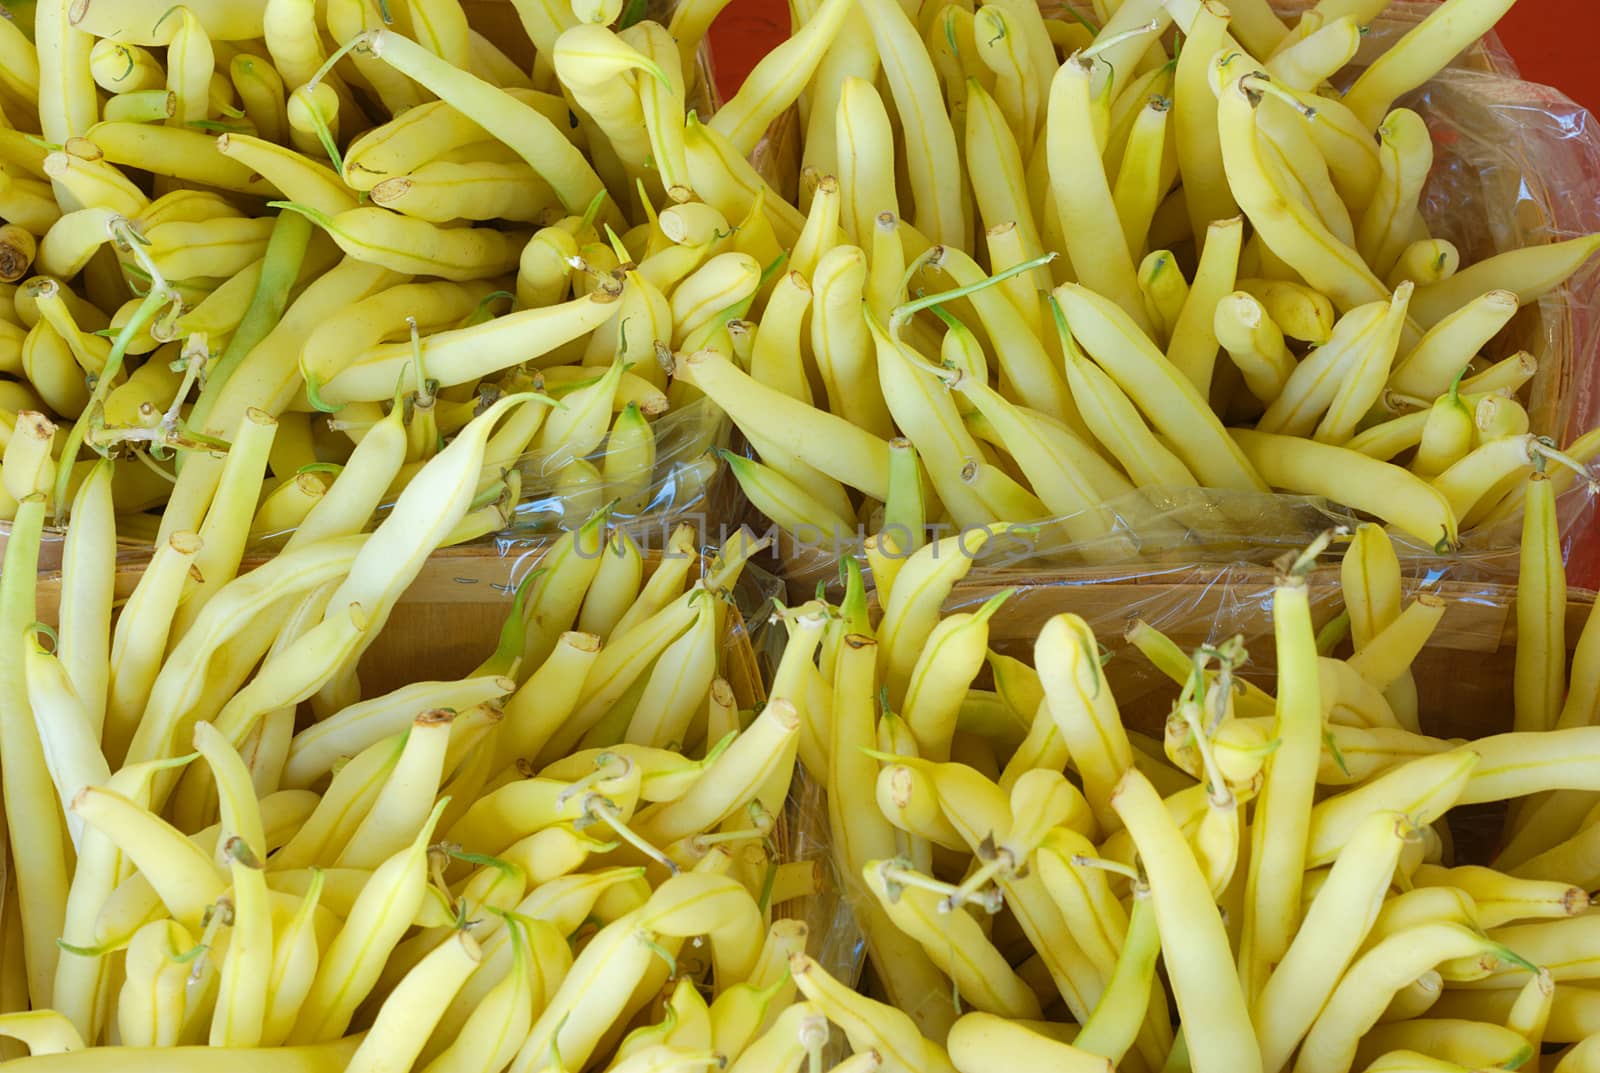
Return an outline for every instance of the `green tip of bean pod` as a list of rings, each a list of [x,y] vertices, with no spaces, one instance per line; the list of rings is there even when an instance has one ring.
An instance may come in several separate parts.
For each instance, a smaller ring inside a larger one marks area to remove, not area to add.
[[[321,385],[317,377],[304,373],[305,389],[308,401],[318,412],[329,413],[336,413],[343,407],[327,402],[320,394]]]
[[[1089,30],[1093,35],[1098,36],[1102,29],[1087,16],[1068,4],[1063,9],[1066,14]]]
[[[757,901],[760,910],[764,915],[769,910],[778,870],[778,862],[775,856],[769,853],[759,897]]]
[[[478,868],[493,868],[498,872],[513,872],[518,865],[510,864],[509,860],[502,860],[489,854],[476,854],[460,848],[452,848],[447,850],[445,855],[454,860],[461,860],[462,864],[477,865]]]
[[[723,754],[731,745],[738,735],[738,731],[730,731],[709,748],[702,759],[698,762],[701,767],[707,767]]]
[[[336,476],[343,472],[344,467],[340,464],[329,462],[318,462],[305,465],[296,470],[296,475],[320,473],[330,474]]]
[[[1504,945],[1494,944],[1493,949],[1494,956],[1498,959],[1528,972],[1536,974],[1540,971],[1540,967]]]
[[[203,942],[197,944],[190,949],[174,955],[172,959],[175,963],[182,964],[190,963],[206,953],[209,948],[209,944]]]
[[[470,327],[493,319],[493,315],[489,309],[490,305],[498,300],[515,301],[515,293],[504,290],[498,290],[484,296],[475,309],[462,323],[461,327]]]
[[[758,288],[764,286],[782,270],[787,261],[789,255],[788,251],[782,251],[763,269],[759,279]]]
[[[49,638],[51,647],[48,651],[53,653],[59,649],[59,637],[55,629],[42,621],[34,621],[24,631],[41,651],[45,651],[43,646],[38,645],[37,638],[40,634]]]
[[[1057,255],[1054,251],[1020,263],[975,283],[919,298],[902,304],[891,312],[891,325],[903,324],[918,312],[955,299],[966,297],[1022,274],[1047,265],[1054,261]]]
[[[1351,772],[1331,730],[1325,730],[1323,734],[1323,741],[1332,756],[1337,767],[1344,776],[1349,777]]]
[[[950,331],[971,334],[971,330],[958,318],[947,310],[943,303],[934,303],[928,307],[928,311],[934,314]]]
[[[182,8],[183,4],[177,4],[166,9],[153,25],[150,32],[153,36],[163,23],[171,16]],[[130,71],[132,66],[132,58],[130,52]]]
[[[1003,605],[1007,601],[1017,593],[1017,588],[1013,587],[1001,591],[990,597],[974,614],[975,621],[984,622],[993,617]]]
[[[300,214],[319,226],[331,232],[335,231],[334,223],[331,217],[317,209],[294,201],[269,201],[266,207],[290,211]]]
[[[113,941],[93,946],[84,946],[71,943],[64,939],[57,937],[56,942],[57,947],[64,952],[78,957],[89,958],[100,958],[121,948],[124,944]]]
[[[654,938],[644,933],[639,939],[647,948],[667,965],[669,970],[669,979],[676,979],[678,975],[678,966],[676,957]]]
[[[1525,1045],[1508,1059],[1501,1063],[1499,1068],[1509,1071],[1519,1070],[1533,1058],[1536,1052],[1531,1045]]]
[[[603,189],[595,194],[587,206],[581,220],[581,229],[586,230],[591,227],[599,216],[606,200],[609,196],[609,192]]]

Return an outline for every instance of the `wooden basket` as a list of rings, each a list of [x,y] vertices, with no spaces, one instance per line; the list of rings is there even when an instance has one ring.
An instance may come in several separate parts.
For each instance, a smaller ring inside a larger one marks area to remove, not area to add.
[[[415,580],[403,595],[385,627],[368,650],[359,668],[366,693],[382,693],[423,678],[447,679],[465,675],[494,649],[517,583],[536,566],[554,541],[537,541],[518,548],[515,557],[501,556],[494,547],[470,546],[446,549],[432,554]],[[759,708],[766,698],[748,627],[737,607],[730,607],[723,642],[723,676],[729,681],[740,709]],[[42,620],[53,622],[58,614],[60,573],[46,573],[39,578],[38,613]],[[121,563],[115,577],[115,600],[120,604],[132,593],[144,571],[143,561]],[[644,551],[644,576],[649,578],[664,560],[660,550]],[[266,560],[247,559],[240,572],[246,572]]]
[[[694,522],[704,532],[715,532],[723,520],[739,517],[743,510],[744,497],[725,466],[721,466],[707,484],[702,502],[693,510],[666,509],[639,517],[634,528],[669,532],[676,521]],[[462,0],[470,25],[495,43],[497,47],[525,69],[532,69],[535,50],[510,0]],[[708,49],[702,48],[697,58],[695,81],[688,91],[688,106],[705,119],[721,105]],[[39,570],[42,575],[60,570],[65,529],[46,525],[41,541]],[[151,548],[147,541],[119,537],[119,561],[126,561],[132,569],[147,559]],[[646,16],[664,21],[670,17],[672,0],[650,0]],[[542,516],[540,532],[571,525],[570,520],[560,519],[559,511]],[[513,518],[507,531],[519,539],[530,532],[525,518]],[[11,524],[0,520],[0,556],[4,550]],[[773,167],[769,164],[763,174],[770,174]],[[541,498],[549,501],[553,497],[541,493]]]
[[[1492,116],[1493,106],[1533,106],[1554,94],[1514,80],[1488,84],[1508,100],[1486,100],[1474,77],[1516,80],[1520,72],[1492,33],[1454,60],[1449,77],[1436,79],[1404,101],[1433,115],[1437,141],[1455,142],[1441,145],[1424,207],[1437,234],[1458,244],[1467,262],[1571,232],[1575,217],[1593,216],[1592,226],[1600,230],[1600,191],[1576,209],[1571,190],[1600,188],[1600,171],[1590,175],[1584,151],[1576,147],[1561,159],[1531,160],[1514,144],[1504,148],[1497,165],[1485,171],[1460,162],[1461,130],[1482,130],[1491,123],[1504,130],[1506,119]],[[1540,359],[1540,369],[1526,393],[1533,431],[1566,443],[1600,419],[1593,410],[1600,388],[1595,355],[1582,351],[1600,336],[1600,312],[1587,297],[1600,280],[1600,269],[1591,267],[1541,302],[1526,307],[1484,351],[1495,358],[1528,349]],[[1156,561],[1129,559],[1118,574],[1145,569],[1165,571],[1167,561],[1223,563],[1239,559],[1266,562],[1283,550],[1246,534],[1178,549]],[[778,559],[793,600],[809,599],[819,584],[838,585],[837,553],[782,539]],[[1306,497],[1260,497],[1261,519],[1249,533],[1262,533],[1281,523],[1297,540],[1302,523],[1308,535],[1333,521]],[[1516,525],[1475,532],[1469,546],[1472,569],[1479,575],[1492,570],[1505,577],[1515,573]],[[1433,10],[1434,4],[1396,1],[1371,30],[1355,63],[1367,63]],[[1593,519],[1580,488],[1562,505],[1574,546],[1587,548]],[[1038,558],[1039,569],[1059,569],[1075,577],[1093,577],[1095,571],[1070,554]],[[1228,513],[1233,505],[1223,496],[1198,514]],[[1309,0],[1278,5],[1286,15],[1307,9]],[[1427,567],[1450,568],[1450,561],[1424,555]],[[1579,568],[1575,574],[1590,585],[1600,580]],[[989,567],[974,567],[974,578],[988,578]],[[1478,96],[1462,91],[1462,85],[1472,85]],[[1600,166],[1600,148],[1590,154]],[[752,525],[763,526],[752,510]]]
[[[1111,655],[1104,668],[1127,726],[1159,739],[1178,688],[1124,639],[1128,627],[1137,619],[1156,627],[1187,650],[1241,635],[1251,655],[1242,675],[1272,689],[1275,670],[1272,609],[1273,570],[1243,565],[1205,574],[1198,568],[1158,580],[1123,580],[1091,574],[1029,583],[1019,576],[998,583],[959,585],[949,606],[970,608],[1012,584],[1018,589],[990,623],[991,648],[1032,662],[1032,644],[1045,623],[1056,614],[1070,612],[1084,617]],[[1443,581],[1425,586],[1415,578],[1405,580],[1406,601],[1425,590],[1447,601],[1446,615],[1413,667],[1423,732],[1437,737],[1474,739],[1512,730],[1516,587]],[[1459,863],[1484,863],[1499,841],[1504,805],[1460,809],[1450,815]],[[1319,568],[1308,581],[1314,623],[1319,629],[1341,610],[1338,568]],[[1572,592],[1568,605],[1565,639],[1570,653],[1595,607],[1595,593]]]
[[[553,542],[539,541],[517,545],[515,556],[502,556],[492,547],[448,548],[431,556],[362,660],[360,672],[364,695],[377,695],[425,678],[445,680],[469,673],[494,649],[518,582],[534,569]],[[749,626],[737,605],[729,607],[721,647],[720,674],[731,685],[739,711],[758,711],[766,702],[766,693]],[[789,808],[779,817],[773,836],[781,861],[822,857],[827,847],[813,810],[805,804],[803,789],[798,783]],[[60,593],[60,574],[39,577],[37,611],[42,621],[57,621]],[[143,561],[121,564],[115,577],[115,600],[120,604],[132,593],[144,569]],[[818,912],[815,898],[784,903],[773,908],[777,916],[811,920]],[[665,560],[661,550],[644,552],[644,575],[647,579]],[[691,567],[690,578],[701,576],[710,560],[702,555],[698,569]],[[246,561],[246,571],[263,560]]]

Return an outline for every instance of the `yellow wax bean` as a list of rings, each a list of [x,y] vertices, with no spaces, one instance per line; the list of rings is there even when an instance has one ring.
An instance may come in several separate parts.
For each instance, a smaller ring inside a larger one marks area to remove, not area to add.
[[[48,185],[33,179],[19,177],[13,178],[9,171],[0,171],[0,217],[14,222],[32,234],[43,235],[61,218],[61,212],[50,196]]]
[[[1445,393],[1458,374],[1469,365],[1481,347],[1499,333],[1516,313],[1519,303],[1517,294],[1506,290],[1492,290],[1478,296],[1434,325],[1398,363],[1387,384],[1394,391],[1425,398],[1436,397]]]
[[[492,164],[457,164],[435,160],[409,175],[381,181],[370,190],[373,203],[432,223],[445,223],[456,219],[487,220],[499,219],[529,223],[541,221],[558,203],[548,184],[524,163]]]
[[[1139,269],[1139,285],[1153,329],[1152,337],[1159,347],[1170,345],[1174,329],[1188,298],[1189,284],[1170,251],[1155,251],[1146,256]]]
[[[1425,924],[1399,933],[1378,944],[1354,963],[1307,1035],[1294,1066],[1303,1073],[1349,1069],[1355,1058],[1358,1040],[1374,1027],[1387,1004],[1408,984],[1440,962],[1456,957],[1472,957],[1504,949],[1459,924]]]
[[[1017,1020],[976,1012],[963,1016],[952,1029],[949,1041],[950,1058],[958,1073],[999,1073],[1006,1068],[1021,1073],[1045,1073],[1050,1070],[1065,1073],[1108,1073],[1115,1068],[1110,1060],[1075,1046],[1043,1035]]]
[[[903,127],[909,132],[905,142],[908,175],[916,209],[914,218],[919,230],[936,243],[961,245],[967,230],[958,162],[959,156],[952,124],[938,103],[941,98],[937,76],[911,19],[899,6],[884,0],[867,0],[863,5]]]
[[[132,93],[115,95],[107,100],[102,117],[109,121],[146,122],[163,122],[172,118],[176,113],[176,95],[167,90],[149,90]]]
[[[90,56],[91,73],[97,85],[108,93],[119,94],[165,88],[165,74],[161,63],[147,50],[139,46],[107,38],[94,41]]]
[[[1507,437],[1482,444],[1432,480],[1432,486],[1446,497],[1463,526],[1470,526],[1483,517],[1498,501],[1505,488],[1532,472],[1536,466],[1538,441],[1530,435]]]
[[[846,78],[840,90],[836,130],[837,179],[845,209],[842,216],[846,236],[860,246],[868,247],[872,240],[879,215],[886,212],[898,214],[900,210],[895,184],[894,141],[888,113],[876,89],[866,79]]]
[[[1335,305],[1347,310],[1366,303],[1387,299],[1388,290],[1355,252],[1331,233],[1311,211],[1276,189],[1256,135],[1258,125],[1256,113],[1265,95],[1253,87],[1252,76],[1247,75],[1224,88],[1219,101],[1219,119],[1224,160],[1229,183],[1247,215],[1273,249],[1299,272],[1310,285],[1330,296]]]
[[[1292,437],[1235,429],[1231,435],[1270,486],[1305,494],[1319,494],[1379,517],[1432,546],[1453,547],[1458,543],[1458,518],[1448,497],[1408,471],[1349,450]]]
[[[1531,246],[1490,257],[1439,282],[1419,287],[1411,313],[1424,328],[1432,327],[1476,298],[1498,288],[1516,294],[1520,304],[1527,305],[1554,290],[1581,268],[1600,247],[1600,235],[1591,235],[1542,246]]]
[[[46,141],[63,145],[69,138],[85,135],[98,118],[98,104],[91,59],[94,37],[116,36],[125,40],[129,35],[97,33],[83,24],[90,12],[90,4],[69,3],[65,0],[44,0],[34,8],[34,42],[38,63],[38,104],[40,129]],[[104,0],[93,6],[104,16],[113,5]],[[154,24],[161,16],[159,11],[150,14],[146,26]]]
[[[348,256],[398,272],[433,276],[460,281],[491,278],[507,273],[517,265],[528,234],[509,234],[485,228],[442,228],[423,220],[409,218],[376,206],[350,209],[331,217],[308,206],[285,201],[276,206],[303,214],[325,230]]]
[[[1511,0],[1447,0],[1364,71],[1344,97],[1347,105],[1368,128],[1376,128],[1393,101],[1431,78],[1467,46],[1489,31],[1511,6]]]
[[[344,153],[343,177],[353,190],[370,190],[377,182],[410,173],[433,159],[447,156],[450,152],[484,144],[491,134],[443,100],[424,103],[355,138]],[[547,93],[511,88],[506,93],[543,114],[570,140],[579,139],[576,122],[563,98]]]
[[[177,24],[167,45],[167,88],[176,96],[176,113],[171,121],[176,125],[186,125],[207,119],[210,114],[209,90],[216,63],[210,37],[191,10],[183,7],[167,20]]]
[[[1454,276],[1460,267],[1460,253],[1453,244],[1444,240],[1430,239],[1413,243],[1405,249],[1395,267],[1385,278],[1385,285],[1392,288],[1407,280],[1414,282],[1421,288],[1441,283]]]
[[[838,34],[852,6],[845,0],[823,0],[814,13],[785,41],[766,55],[752,70],[739,89],[713,116],[709,124],[724,135],[742,155],[749,155],[780,113],[794,103]]]
[[[1307,92],[1314,91],[1353,59],[1361,42],[1363,24],[1349,15],[1333,16],[1319,14],[1317,19],[1302,22],[1320,21],[1319,26],[1307,32],[1296,41],[1288,42],[1266,61],[1265,67],[1275,80],[1294,89]]]
[[[1544,473],[1534,472],[1526,485],[1517,602],[1518,640],[1514,679],[1514,729],[1521,731],[1551,730],[1557,725],[1563,706],[1563,683],[1566,667],[1565,618],[1567,587],[1562,562],[1562,543],[1554,490]]]
[[[272,218],[254,219],[221,219],[198,223],[175,220],[146,228],[147,253],[167,278],[182,279],[197,277],[230,277],[263,257],[273,224]]]
[[[1203,252],[1184,305],[1170,332],[1171,340],[1166,350],[1167,360],[1191,382],[1202,396],[1209,396],[1219,343],[1215,333],[1216,311],[1223,298],[1236,287],[1244,227],[1242,216],[1210,223]]]
[[[1450,807],[1465,799],[1466,788],[1473,785],[1473,771],[1479,764],[1479,753],[1466,749],[1418,758],[1393,769],[1363,786],[1324,800],[1313,808],[1310,837],[1307,848],[1307,863],[1316,866],[1332,861],[1355,825],[1373,807],[1406,812],[1420,823],[1430,823]],[[1493,789],[1491,780],[1482,784],[1485,789]]]
[[[178,31],[174,20],[162,17],[171,9],[157,0],[134,0],[121,4],[108,0],[86,0],[73,6],[72,24],[81,31],[99,37],[115,37],[141,45],[167,45]],[[227,0],[195,0],[188,6],[210,37],[224,41],[243,41],[261,37],[264,2],[260,0],[232,3]]]
[[[1091,63],[1072,57],[1057,72],[1051,84],[1047,141],[1052,189],[1059,218],[1068,238],[1067,248],[1076,276],[1096,292],[1115,302],[1143,331],[1149,330],[1132,256],[1118,224],[1118,215],[1104,168],[1096,154],[1082,152],[1082,147],[1093,142],[1091,110],[1091,76],[1095,69]]]
[[[229,61],[229,77],[234,90],[238,95],[247,118],[254,126],[259,136],[269,142],[280,144],[289,137],[284,81],[275,68],[258,57],[241,52]]]
[[[738,425],[765,430],[802,460],[841,482],[882,500],[888,489],[888,443],[828,412],[813,409],[751,379],[727,359],[709,350],[679,358],[677,374],[709,394]]]
[[[1134,321],[1109,300],[1073,283],[1055,291],[1073,332],[1085,349],[1149,417],[1154,428],[1167,437],[1172,447],[1197,478],[1207,486],[1250,490],[1263,488],[1263,481],[1237,445],[1229,446],[1220,422],[1190,381],[1158,351]]]
[[[985,288],[969,295],[995,350],[1000,368],[1011,384],[1019,402],[1051,417],[1078,427],[1077,412],[1059,370],[1059,359],[1052,359],[1036,331],[1029,328],[1029,321],[999,288]],[[960,288],[972,287],[986,278],[980,267],[967,255],[947,246],[933,260]]]
[[[1219,342],[1239,369],[1251,394],[1264,405],[1270,405],[1281,394],[1296,366],[1295,359],[1284,342],[1284,333],[1256,298],[1240,290],[1218,302],[1213,327]]]
[[[332,170],[314,160],[272,143],[269,138],[238,134],[223,134],[217,138],[216,151],[223,156],[237,161],[263,176],[289,199],[331,216],[355,209],[358,203]]]
[[[804,225],[804,215],[771,189],[753,167],[731,147],[719,132],[709,129],[691,114],[686,120],[685,143],[687,165],[693,190],[703,200],[715,206],[727,219],[742,219],[748,214],[758,194],[765,190],[764,210],[775,230],[781,245],[791,247]]]
[[[1410,242],[1410,237],[1418,218],[1418,204],[1424,183],[1433,165],[1434,152],[1430,132],[1421,117],[1409,109],[1398,109],[1390,114],[1379,129],[1382,175],[1374,198],[1360,218],[1356,247],[1380,276],[1386,276],[1396,265]]]
[[[1269,968],[1282,960],[1299,926],[1300,870],[1294,865],[1305,858],[1314,793],[1312,769],[1320,759],[1323,700],[1316,670],[1317,653],[1304,581],[1297,576],[1281,577],[1274,591],[1274,626],[1281,667],[1274,728],[1281,746],[1267,758],[1255,809],[1241,944],[1245,978],[1250,981],[1252,1003],[1259,996]]]
[[[97,124],[84,132],[84,136],[94,143],[111,163],[148,170],[160,175],[259,197],[275,196],[279,191],[267,180],[245,165],[228,159],[216,151],[215,137],[197,131],[138,123],[105,122]]]
[[[1327,881],[1313,899],[1298,933],[1261,991],[1252,1011],[1260,1030],[1263,1061],[1269,1066],[1281,1069],[1337,985],[1340,976],[1358,952],[1387,893],[1409,824],[1399,814],[1377,811],[1361,824],[1337,859]]]
[[[1182,1020],[1192,1026],[1204,1023],[1207,1030],[1187,1034],[1194,1070],[1241,1071],[1261,1068],[1261,1057],[1246,1002],[1233,968],[1226,935],[1216,908],[1208,900],[1189,897],[1206,885],[1195,859],[1150,783],[1134,770],[1124,775],[1110,801],[1134,838],[1147,873],[1162,946]]]
[[[1349,441],[1368,412],[1380,399],[1405,328],[1407,310],[1413,291],[1411,283],[1402,283],[1396,290],[1382,319],[1376,327],[1371,338],[1351,363],[1340,371],[1340,382],[1313,436],[1318,442],[1340,444]]]
[[[374,872],[318,967],[316,978],[289,1039],[322,1042],[342,1036],[357,1006],[366,998],[391,950],[411,923],[422,900],[426,883],[426,849],[444,802],[438,804],[413,843],[395,854]]]
[[[604,189],[584,157],[545,116],[502,91],[453,66],[413,42],[383,29],[368,38],[365,47],[375,56],[414,79],[465,113],[495,120],[486,130],[513,147],[550,185],[569,212],[581,212]]]
[[[1043,248],[1027,192],[1024,166],[1018,145],[993,99],[977,83],[969,83],[965,143],[968,158],[983,161],[983,165],[969,170],[980,218],[991,228],[1010,223],[1015,224],[1023,253],[1022,261],[1041,255]],[[1040,286],[1047,280],[1045,269],[1031,274]]]
[[[105,209],[130,218],[142,215],[151,203],[149,197],[115,167],[103,160],[86,160],[63,150],[48,154],[44,160],[44,173],[53,181],[61,183],[86,209],[95,208]]]
[[[445,387],[476,381],[585,335],[611,319],[619,308],[617,289],[598,289],[590,294],[555,306],[526,309],[476,325],[430,335],[422,342],[428,378]],[[415,360],[410,342],[380,344],[360,354],[318,390],[328,405],[390,398],[404,368]]]
[[[1239,206],[1230,187],[1230,177],[1224,173],[1224,156],[1217,123],[1218,100],[1209,87],[1211,59],[1225,45],[1228,11],[1215,3],[1196,4],[1195,17],[1188,27],[1184,50],[1179,54],[1173,98],[1173,122],[1177,155],[1186,193],[1185,200],[1193,234],[1200,239],[1212,222],[1237,216]]]

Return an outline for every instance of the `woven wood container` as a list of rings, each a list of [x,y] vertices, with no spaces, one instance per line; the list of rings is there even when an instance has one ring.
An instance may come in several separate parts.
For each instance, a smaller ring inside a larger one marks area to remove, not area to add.
[[[1448,70],[1399,103],[1422,113],[1434,135],[1437,156],[1422,206],[1434,235],[1456,243],[1466,265],[1501,252],[1600,230],[1600,137],[1591,118],[1556,91],[1522,81],[1510,56],[1492,34],[1458,57]],[[1522,310],[1484,352],[1493,359],[1526,350],[1538,357],[1539,371],[1524,393],[1534,431],[1564,444],[1600,422],[1600,309],[1590,296],[1600,282],[1600,268],[1590,265],[1552,295]],[[1159,539],[1159,553],[1125,561],[1119,571],[1166,571],[1175,564],[1224,564],[1240,560],[1266,563],[1347,514],[1313,498],[1285,495],[1240,497],[1203,492],[1161,502],[1156,512],[1183,532],[1184,540]],[[1406,552],[1419,572],[1469,570],[1473,576],[1513,577],[1520,526],[1515,522],[1467,532],[1462,553],[1444,558],[1421,546]],[[811,596],[819,583],[838,584],[838,551],[781,540],[780,568],[796,601]],[[1046,521],[1022,563],[1087,578],[1096,574],[1059,524]],[[1600,585],[1600,561],[1591,572],[1581,565],[1596,554],[1593,512],[1579,488],[1561,504],[1577,579]],[[1433,4],[1396,1],[1372,29],[1354,64],[1368,63],[1434,9]],[[774,170],[795,169],[793,122],[779,122],[763,150]],[[1141,538],[1138,511],[1117,509],[1119,524]],[[1283,5],[1286,13],[1305,9],[1307,2]],[[987,578],[988,568],[980,563],[973,576]]]

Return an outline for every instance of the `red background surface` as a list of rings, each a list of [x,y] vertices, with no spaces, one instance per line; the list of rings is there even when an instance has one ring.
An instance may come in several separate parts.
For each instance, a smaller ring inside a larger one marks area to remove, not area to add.
[[[1558,87],[1592,111],[1600,111],[1600,58],[1595,55],[1595,43],[1600,40],[1600,3],[1595,0],[1521,0],[1501,24],[1500,31],[1527,78]],[[720,82],[726,95],[736,89],[747,71],[788,30],[787,0],[733,0],[713,27],[712,36]]]
[[[1600,5],[1593,0],[1522,0],[1501,24],[1500,32],[1527,79],[1558,87],[1591,111],[1600,111],[1600,63],[1595,54],[1594,44],[1600,39]]]

